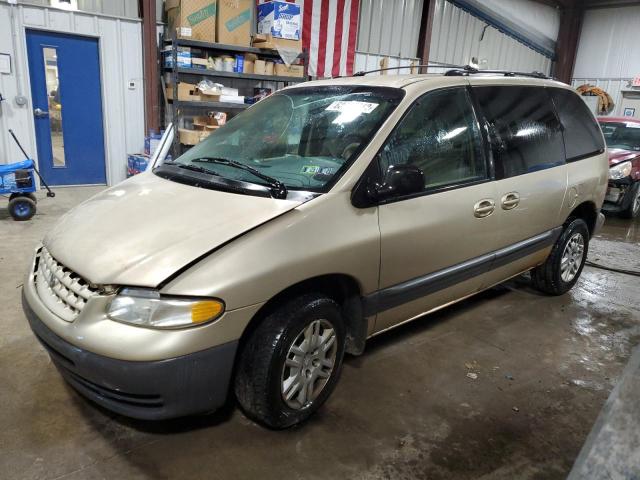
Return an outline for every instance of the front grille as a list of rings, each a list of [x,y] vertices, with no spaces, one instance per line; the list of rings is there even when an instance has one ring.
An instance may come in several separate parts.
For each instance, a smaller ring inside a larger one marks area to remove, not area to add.
[[[35,272],[35,282],[38,295],[44,304],[56,315],[68,322],[73,322],[83,309],[86,303],[92,296],[97,295],[97,289],[90,286],[88,282],[75,273],[58,262],[50,254],[43,246],[36,255]]]

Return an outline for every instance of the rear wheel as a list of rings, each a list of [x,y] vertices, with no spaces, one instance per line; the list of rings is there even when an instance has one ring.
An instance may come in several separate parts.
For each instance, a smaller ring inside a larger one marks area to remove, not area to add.
[[[562,233],[554,245],[550,254],[545,263],[535,268],[531,273],[533,285],[539,290],[551,295],[561,295],[570,290],[577,281],[584,266],[588,251],[589,229],[583,219],[573,218],[568,221]]]
[[[640,181],[636,181],[629,191],[629,195],[631,195],[631,201],[628,208],[622,212],[622,216],[626,218],[637,218],[640,214]]]
[[[235,380],[235,395],[247,416],[271,428],[282,429],[302,422],[318,410],[334,389],[340,375],[345,344],[345,333],[339,305],[331,299],[318,294],[305,294],[288,302],[267,316],[251,334],[241,352]]]
[[[35,215],[36,209],[36,202],[30,198],[26,196],[17,196],[9,201],[8,209],[10,214],[14,220],[19,221],[23,221],[31,219]]]

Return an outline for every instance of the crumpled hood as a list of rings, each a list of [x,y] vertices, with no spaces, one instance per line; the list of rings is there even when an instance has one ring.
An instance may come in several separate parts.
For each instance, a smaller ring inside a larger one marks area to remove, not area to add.
[[[44,239],[44,245],[56,260],[92,283],[154,287],[186,265],[229,240],[298,206],[302,201],[281,200],[224,192],[185,185],[160,178],[150,172],[137,176],[104,191],[78,206],[63,216]]]
[[[632,160],[640,156],[640,152],[616,148],[608,148],[609,163],[610,167],[618,164],[625,161]]]

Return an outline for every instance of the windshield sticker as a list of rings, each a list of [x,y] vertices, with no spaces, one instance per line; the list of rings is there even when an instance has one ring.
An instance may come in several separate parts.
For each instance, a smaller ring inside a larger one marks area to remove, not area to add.
[[[321,170],[321,167],[317,166],[303,166],[301,172],[303,174],[313,175],[317,173]]]
[[[634,123],[628,122],[627,124],[626,122],[626,127],[629,128],[636,128],[634,129],[640,128],[640,123]]]
[[[379,105],[375,103],[356,101],[334,101],[325,109],[328,111],[334,111],[342,113],[346,112],[359,114],[364,113],[369,114]]]

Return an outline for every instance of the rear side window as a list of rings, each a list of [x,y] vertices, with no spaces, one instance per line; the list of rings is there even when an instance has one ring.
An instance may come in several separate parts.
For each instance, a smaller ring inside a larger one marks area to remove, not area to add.
[[[604,146],[600,130],[596,121],[583,100],[574,92],[562,89],[553,88],[548,90],[552,97],[561,122],[564,128],[564,136],[566,151],[567,162],[578,160],[604,151]]]
[[[484,180],[487,176],[486,164],[481,145],[480,130],[465,88],[454,88],[427,93],[416,102],[396,127],[378,155],[380,171],[384,175],[391,165],[412,164],[420,168],[424,174],[426,191]]]
[[[493,86],[474,88],[481,110],[489,126],[489,138],[494,158],[497,178],[508,178],[557,166],[564,163],[565,155],[561,127],[548,94],[542,87]]]

